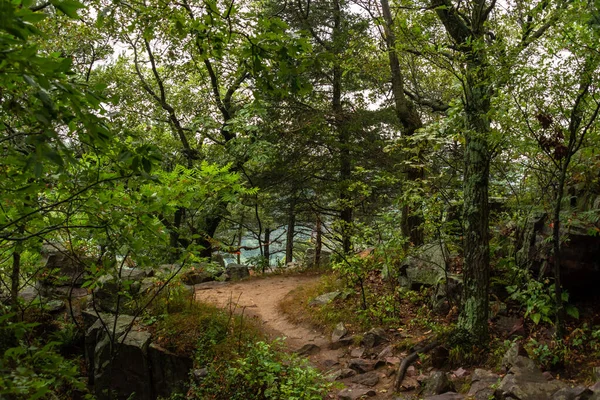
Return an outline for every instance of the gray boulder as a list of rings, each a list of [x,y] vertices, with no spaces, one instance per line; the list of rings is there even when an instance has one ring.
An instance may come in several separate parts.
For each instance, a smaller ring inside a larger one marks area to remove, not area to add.
[[[174,354],[156,344],[151,343],[148,351],[154,396],[160,396],[166,398],[176,393],[184,394],[187,389],[187,379],[186,379],[193,367],[193,360],[189,357],[185,357]]]
[[[331,339],[332,343],[335,343],[340,341],[348,332],[348,331],[342,321],[336,325],[336,326],[332,334]]]
[[[481,369],[475,369],[471,377],[471,385],[467,396],[474,398],[476,400],[487,400],[494,397],[494,390],[491,386],[497,385],[500,381],[500,376],[490,371],[485,370]]]
[[[430,376],[425,382],[425,387],[423,391],[423,395],[436,395],[446,393],[454,390],[454,385],[449,379],[446,373],[439,371],[434,371]]]
[[[86,263],[92,261],[85,257],[81,257],[60,244],[45,244],[42,248],[41,253],[44,266],[42,269],[42,277],[41,281],[46,285],[56,285],[61,286],[74,284],[75,285],[81,285],[84,280],[84,275]]]
[[[226,273],[228,276],[230,280],[240,280],[249,276],[250,276],[249,270],[247,266],[246,265],[231,263],[227,265],[226,269]]]
[[[401,273],[400,280],[403,286],[414,290],[418,290],[422,287],[433,287],[438,285],[441,279],[445,278],[446,262],[446,257],[449,255],[447,247],[443,244],[437,243],[431,243],[424,245],[418,249],[410,256],[405,259],[400,268]]]
[[[319,296],[312,300],[309,304],[311,306],[320,306],[325,305],[329,303],[341,295],[341,291],[333,291],[335,292],[331,292],[323,294]]]
[[[495,392],[496,399],[501,400],[508,399],[531,400],[540,400],[551,399],[553,394],[566,387],[566,383],[556,380],[548,381],[546,377],[535,365],[533,361],[521,356],[517,356],[513,365],[498,387]]]
[[[151,336],[149,332],[132,330],[118,338],[116,345],[116,351],[111,353],[110,348],[110,341],[107,334],[96,346],[95,353],[97,358],[95,362],[94,391],[99,400],[115,398],[107,394],[110,390],[119,399],[125,399],[135,393],[135,399],[152,399],[151,379],[148,356],[148,348]]]

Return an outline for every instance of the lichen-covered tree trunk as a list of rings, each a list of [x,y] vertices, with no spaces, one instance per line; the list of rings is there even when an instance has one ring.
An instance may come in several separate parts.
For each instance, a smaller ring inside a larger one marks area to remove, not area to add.
[[[467,136],[465,155],[463,223],[465,227],[463,279],[464,283],[463,300],[463,307],[460,313],[458,324],[459,331],[467,334],[468,341],[476,343],[486,341],[488,337],[488,303],[489,281],[489,213],[488,200],[489,166],[490,160],[486,138],[482,135],[477,133]]]
[[[464,233],[464,259],[463,274],[464,288],[463,307],[459,316],[458,329],[466,335],[471,343],[486,343],[488,338],[489,278],[489,209],[488,198],[490,162],[491,156],[489,146],[490,123],[488,117],[491,105],[491,89],[489,75],[489,66],[487,66],[484,50],[472,51],[466,70],[466,80],[464,100],[467,123],[464,177],[463,185],[464,195],[463,217]]]

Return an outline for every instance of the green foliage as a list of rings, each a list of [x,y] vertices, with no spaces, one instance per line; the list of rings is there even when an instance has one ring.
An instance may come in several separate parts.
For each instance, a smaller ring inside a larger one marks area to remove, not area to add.
[[[524,316],[530,318],[536,325],[542,322],[550,324],[554,323],[553,319],[556,309],[556,304],[554,294],[554,285],[547,280],[543,282],[533,279],[529,271],[513,266],[514,279],[523,282],[521,285],[511,285],[507,287],[511,299],[515,300],[525,307],[525,312]],[[565,304],[565,309],[568,314],[574,318],[579,318],[579,313],[576,307],[570,304]],[[562,302],[567,303],[569,296],[567,292],[563,290],[562,295]]]
[[[226,370],[222,372],[212,369],[210,374],[199,384],[194,385],[190,390],[193,399],[229,399],[240,400],[244,399],[263,400],[321,400],[331,386],[319,373],[315,368],[309,365],[308,360],[276,350],[278,344],[270,345],[264,342],[257,342],[248,347],[244,356],[230,363]]]
[[[0,397],[15,400],[21,399],[25,400],[66,398],[71,397],[76,391],[81,395],[86,392],[86,385],[79,376],[78,364],[64,358],[56,350],[64,343],[56,342],[45,342],[33,332],[38,323],[10,322],[13,314],[0,314],[0,335],[3,339],[0,353]]]
[[[563,366],[568,352],[568,348],[563,340],[553,340],[547,343],[542,343],[531,337],[528,342],[524,346],[531,358],[537,362],[543,369],[554,369],[560,366]]]

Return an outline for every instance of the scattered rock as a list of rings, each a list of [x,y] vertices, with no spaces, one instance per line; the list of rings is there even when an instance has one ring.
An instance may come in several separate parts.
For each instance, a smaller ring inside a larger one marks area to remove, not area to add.
[[[464,395],[452,392],[447,392],[447,393],[436,395],[425,397],[425,400],[462,400],[465,398]]]
[[[343,322],[339,322],[336,326],[332,334],[331,339],[332,342],[339,342],[348,332]]]
[[[475,369],[471,377],[471,386],[469,391],[467,395],[474,398],[477,400],[487,400],[494,397],[494,390],[491,386],[496,385],[500,382],[500,376],[489,371],[482,369]]]
[[[331,342],[329,346],[331,350],[332,349],[338,349],[345,346],[349,346],[353,344],[355,341],[355,337],[353,336],[343,336],[339,341],[335,342]]]
[[[372,348],[382,343],[389,341],[386,335],[384,330],[380,328],[373,328],[365,334],[362,340],[362,344],[368,349]]]
[[[365,348],[361,347],[360,348],[356,348],[351,350],[350,355],[350,357],[355,358],[362,358],[365,352]]]
[[[348,367],[358,372],[359,373],[363,373],[371,371],[375,369],[376,361],[371,360],[359,359],[352,359],[348,361]]]
[[[322,366],[325,368],[331,368],[339,365],[339,362],[337,360],[327,359],[322,362]]]
[[[387,357],[383,360],[388,364],[394,366],[399,366],[401,362],[401,359],[398,357]]]
[[[495,327],[499,334],[501,336],[509,338],[515,335],[519,336],[523,336],[525,332],[524,329],[524,323],[523,318],[519,318],[503,316],[499,316],[496,322]]]
[[[547,371],[544,371],[543,374],[548,381],[554,380],[554,377],[551,372]]]
[[[341,292],[339,291],[333,291],[335,292],[331,292],[323,294],[319,296],[312,300],[309,304],[309,306],[321,306],[325,305],[329,303],[339,296],[340,296]]]
[[[208,374],[209,373],[207,368],[205,366],[204,368],[194,369],[192,372],[194,378],[198,381],[200,381],[205,378]]]
[[[371,371],[363,374],[355,375],[351,380],[351,382],[359,384],[366,386],[371,387],[375,386],[379,381],[379,376],[375,371]]]
[[[410,391],[415,389],[419,387],[420,385],[419,381],[414,377],[407,377],[409,376],[405,377],[401,384],[400,391]]]
[[[468,371],[461,367],[452,372],[454,377],[459,379],[465,377],[467,374],[468,376]]]
[[[356,400],[360,399],[364,397],[371,397],[376,395],[375,390],[371,389],[350,388],[346,388],[338,393],[338,400]]]
[[[352,377],[356,375],[356,371],[353,370],[348,368],[345,368],[338,370],[328,375],[328,379],[332,381],[336,380],[340,380]]]
[[[562,388],[552,395],[551,400],[589,400],[593,394],[591,390],[581,386],[571,388]]]
[[[501,400],[508,399],[531,400],[539,400],[550,399],[554,393],[565,387],[565,383],[557,380],[549,381],[535,365],[533,361],[521,356],[517,356],[513,366],[501,382],[498,388],[495,392],[496,399]]]
[[[321,349],[318,345],[312,344],[310,343],[305,345],[299,349],[294,352],[298,354],[298,355],[305,356],[313,355],[319,353]]]
[[[393,347],[392,345],[388,345],[378,354],[377,358],[383,360],[384,360],[388,357],[392,357],[393,355]]]
[[[411,365],[406,370],[406,376],[416,376],[416,369],[415,367]]]
[[[504,355],[502,361],[502,367],[508,370],[515,364],[516,360],[520,353],[520,347],[519,343],[515,342],[511,346]]]
[[[454,386],[445,373],[441,371],[434,371],[431,375],[425,382],[425,387],[423,391],[423,395],[433,395],[445,393],[454,390]]]

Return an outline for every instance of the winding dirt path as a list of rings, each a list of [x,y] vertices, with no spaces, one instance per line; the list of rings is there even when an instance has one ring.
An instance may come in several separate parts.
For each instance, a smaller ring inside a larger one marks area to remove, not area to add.
[[[196,285],[195,296],[196,300],[211,303],[223,308],[233,308],[237,313],[243,309],[244,315],[250,315],[256,317],[263,323],[265,330],[275,337],[285,337],[287,346],[291,349],[297,349],[307,344],[314,344],[322,348],[326,348],[329,340],[321,333],[306,325],[298,325],[291,322],[286,317],[279,309],[279,303],[289,292],[299,286],[313,284],[319,280],[319,276],[289,275],[250,279],[238,282],[212,282],[208,284]]]

